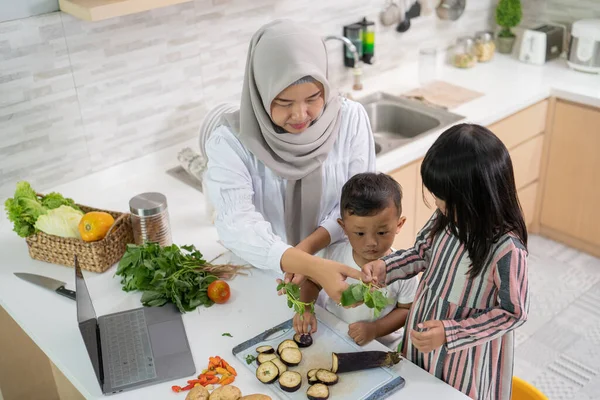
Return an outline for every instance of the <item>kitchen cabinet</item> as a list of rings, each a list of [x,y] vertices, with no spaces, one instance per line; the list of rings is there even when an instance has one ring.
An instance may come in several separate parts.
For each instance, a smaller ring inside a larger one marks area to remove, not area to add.
[[[512,161],[517,193],[523,211],[525,222],[531,234],[537,232],[536,217],[539,211],[537,206],[539,194],[542,158],[546,136],[546,128],[548,116],[549,100],[544,100],[525,109],[507,117],[487,127],[505,144],[509,151]]]
[[[538,180],[540,175],[540,167],[544,135],[538,135],[524,143],[509,151],[511,156],[513,167],[516,188],[518,190]]]
[[[406,217],[406,222],[395,239],[393,245],[394,249],[405,249],[413,246],[416,235],[416,222],[415,224],[416,206],[417,178],[418,168],[421,162],[413,162],[389,174],[402,186],[403,199],[402,197],[402,215]]]
[[[525,142],[535,136],[545,131],[548,108],[548,100],[544,100],[501,120],[487,127],[500,138],[508,149],[512,149]]]
[[[537,195],[539,188],[539,182],[535,182],[517,191],[518,198],[523,212],[525,222],[528,227],[532,226],[535,218],[536,203]]]
[[[540,222],[542,234],[600,257],[600,109],[580,105],[557,99],[552,119],[552,127],[546,154],[544,180],[542,193]]]
[[[420,231],[431,217],[434,211],[436,210],[435,201],[432,195],[423,185],[422,178],[420,172],[420,170],[423,159],[420,159],[417,174],[417,182],[416,205],[416,234]]]

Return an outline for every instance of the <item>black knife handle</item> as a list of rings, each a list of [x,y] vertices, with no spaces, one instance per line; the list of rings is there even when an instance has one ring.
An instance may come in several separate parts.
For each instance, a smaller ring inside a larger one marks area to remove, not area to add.
[[[62,286],[57,289],[56,288],[56,293],[69,298],[73,300],[76,300],[76,295],[75,291],[74,291],[67,289],[63,286]]]

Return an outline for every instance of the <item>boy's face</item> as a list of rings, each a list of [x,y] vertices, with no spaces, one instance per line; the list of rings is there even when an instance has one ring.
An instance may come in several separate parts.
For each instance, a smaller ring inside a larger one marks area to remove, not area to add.
[[[371,261],[376,260],[386,255],[393,243],[395,237],[405,221],[405,217],[399,217],[395,206],[391,204],[376,214],[371,216],[358,216],[345,214],[343,219],[339,219],[338,222],[346,234],[355,253],[366,261]]]

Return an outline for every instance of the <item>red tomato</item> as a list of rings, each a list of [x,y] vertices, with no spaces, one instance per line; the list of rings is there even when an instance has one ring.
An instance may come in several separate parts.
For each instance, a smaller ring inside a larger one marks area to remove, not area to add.
[[[227,302],[230,297],[230,289],[229,285],[225,282],[221,280],[213,281],[208,287],[207,292],[209,298],[217,304],[221,304]]]

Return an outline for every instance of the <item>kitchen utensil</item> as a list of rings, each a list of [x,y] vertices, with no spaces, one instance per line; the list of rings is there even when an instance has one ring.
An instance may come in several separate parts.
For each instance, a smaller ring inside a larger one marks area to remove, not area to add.
[[[76,300],[76,292],[65,288],[66,283],[58,280],[40,275],[27,273],[13,273],[17,277],[31,283],[45,288],[55,292],[60,295],[64,296],[73,300]]]
[[[568,65],[573,69],[585,72],[596,73],[600,73],[600,19],[583,19],[573,23],[571,33],[568,55]]]
[[[520,47],[519,58],[521,61],[533,64],[541,65],[550,60],[559,57],[562,52],[564,36],[564,29],[558,26],[546,24],[533,29],[528,29],[524,31]]]
[[[401,11],[397,4],[392,0],[387,0],[382,11],[380,13],[380,21],[383,26],[390,26],[396,23],[400,20],[401,15]]]
[[[461,17],[465,9],[466,4],[466,0],[442,0],[436,9],[436,13],[440,19],[444,20],[448,20],[455,21]]]
[[[329,369],[332,365],[332,352],[344,353],[362,351],[361,347],[352,342],[347,335],[342,335],[324,323],[321,319],[317,318],[319,328],[317,332],[312,335],[313,343],[310,347],[302,348],[302,362],[297,366],[289,369],[300,373],[303,378],[301,388],[293,393],[284,392],[277,384],[265,385],[265,390],[271,390],[278,398],[290,400],[300,399],[305,400],[308,383],[306,377],[309,369],[320,368]],[[391,369],[385,368],[377,368],[347,373],[339,374],[339,383],[329,387],[331,399],[376,400],[387,398],[391,392],[401,389],[405,383],[404,379]],[[292,339],[295,333],[291,319],[233,348],[232,352],[237,359],[255,374],[257,367],[256,362],[246,363],[247,355],[258,356],[255,350],[258,346],[269,345],[276,349],[283,340]]]

